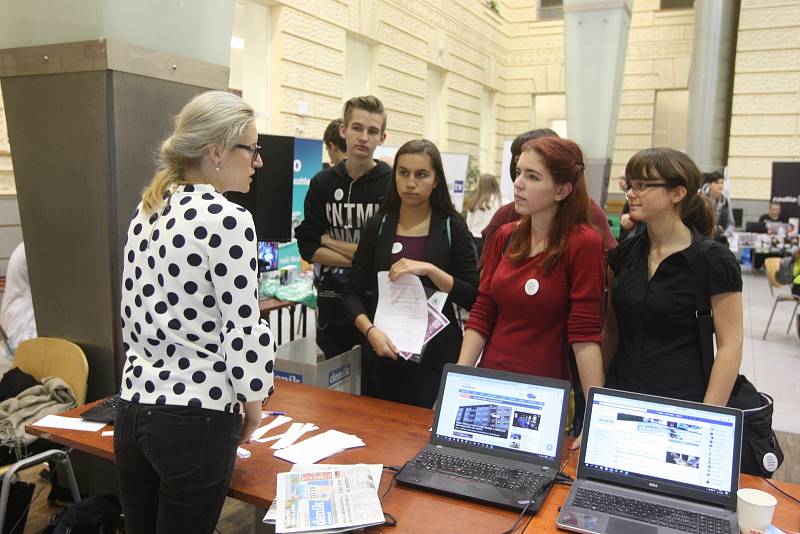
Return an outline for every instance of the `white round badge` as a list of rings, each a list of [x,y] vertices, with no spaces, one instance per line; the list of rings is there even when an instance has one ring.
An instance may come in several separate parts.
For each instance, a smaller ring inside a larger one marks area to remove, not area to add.
[[[403,247],[402,243],[398,242],[394,242],[391,249],[392,254],[398,254],[402,251]]]
[[[538,280],[534,279],[529,279],[525,284],[524,288],[526,295],[532,296],[538,293],[540,286]]]
[[[336,189],[334,193],[334,197],[336,201],[341,201],[343,198],[344,194],[342,189]]]
[[[776,455],[771,452],[767,452],[764,456],[762,460],[763,465],[766,470],[770,472],[774,472],[779,466],[779,463]]]

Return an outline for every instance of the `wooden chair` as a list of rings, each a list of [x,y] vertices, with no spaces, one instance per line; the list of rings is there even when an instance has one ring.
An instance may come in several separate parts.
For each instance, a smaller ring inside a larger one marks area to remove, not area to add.
[[[85,403],[88,375],[88,363],[82,349],[77,345],[69,341],[57,338],[40,337],[21,342],[17,348],[13,360],[12,367],[17,367],[40,381],[45,377],[54,376],[61,378],[72,390],[79,406]]]
[[[24,341],[17,347],[12,364],[40,381],[46,377],[56,376],[62,379],[72,390],[79,406],[85,403],[88,375],[88,364],[84,352],[78,345],[64,339],[40,337]],[[17,472],[46,461],[50,463],[52,472],[64,463],[70,491],[75,503],[81,498],[67,450],[51,449],[18,461],[13,464],[0,468],[0,473],[3,477],[0,493],[0,531],[4,528],[6,512],[11,485]]]
[[[786,332],[787,336],[789,334],[794,317],[800,304],[800,296],[783,293],[774,294],[774,304],[763,335],[761,340],[765,340],[777,305],[781,302],[794,302],[795,304]],[[771,288],[779,289],[788,285],[779,283],[776,279],[776,274],[780,266],[781,258],[772,257],[764,259],[764,265],[770,287]]]

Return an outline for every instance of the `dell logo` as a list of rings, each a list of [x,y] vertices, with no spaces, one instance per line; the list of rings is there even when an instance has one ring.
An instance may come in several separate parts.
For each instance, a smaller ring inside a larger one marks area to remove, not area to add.
[[[649,486],[653,488],[658,488],[658,484],[652,482],[648,482],[648,486]]]

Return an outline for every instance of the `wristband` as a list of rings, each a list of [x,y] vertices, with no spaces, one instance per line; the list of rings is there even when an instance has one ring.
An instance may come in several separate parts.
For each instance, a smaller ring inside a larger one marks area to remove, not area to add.
[[[375,324],[371,325],[365,333],[364,335],[365,339],[367,338],[370,331],[374,328],[376,328]]]

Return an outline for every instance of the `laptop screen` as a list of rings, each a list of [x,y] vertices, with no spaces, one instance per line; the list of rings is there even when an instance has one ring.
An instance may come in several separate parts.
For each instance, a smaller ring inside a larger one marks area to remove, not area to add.
[[[439,413],[435,424],[434,437],[442,441],[460,445],[467,445],[527,454],[552,461],[561,456],[558,449],[559,435],[563,432],[562,421],[562,412],[566,389],[544,385],[476,375],[474,369],[469,372],[459,372],[454,365],[446,374],[443,391],[440,395]]]
[[[635,398],[594,391],[587,434],[584,440],[583,463],[586,467],[619,476],[645,479],[650,487],[659,488],[658,481],[663,481],[690,489],[727,497],[732,495],[733,470],[739,470],[736,460],[737,418],[733,413],[720,413],[719,409],[696,404],[673,404],[662,398],[642,396]]]

